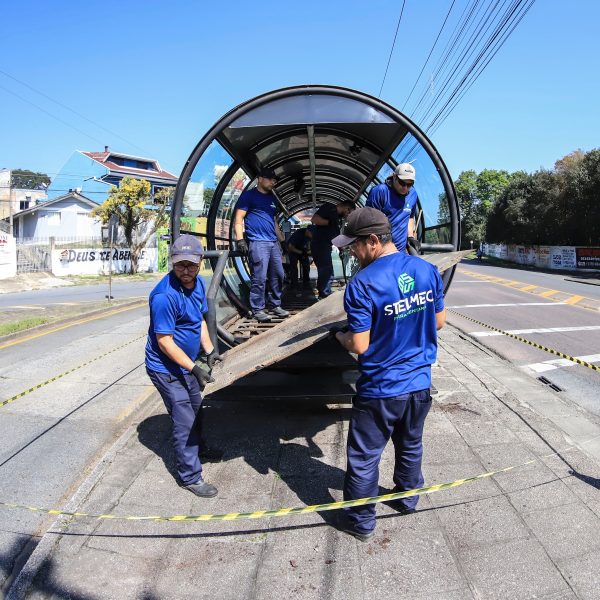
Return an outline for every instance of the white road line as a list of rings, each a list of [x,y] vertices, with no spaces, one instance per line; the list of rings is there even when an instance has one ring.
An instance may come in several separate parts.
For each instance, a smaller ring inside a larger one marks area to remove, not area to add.
[[[548,301],[546,302],[516,303],[473,304],[462,305],[446,306],[450,309],[465,308],[494,307],[503,307],[526,306],[549,306],[566,305],[566,302],[556,302]]]
[[[12,309],[27,310],[45,310],[46,308],[45,306],[31,305],[11,305],[7,306],[1,307],[8,310]]]
[[[582,326],[578,327],[567,327],[545,328],[530,329],[506,330],[507,333],[518,335],[521,334],[544,333],[569,332],[582,331],[591,331],[600,330],[600,326]],[[478,332],[471,332],[470,335],[477,337],[483,337],[500,336],[504,333],[493,331],[482,331]]]
[[[563,367],[569,367],[576,366],[575,362],[565,359],[554,359],[538,363],[533,363],[525,366],[522,368],[528,368],[537,373],[541,373]],[[600,354],[593,354],[591,355],[586,355],[575,357],[586,362],[593,363],[600,362]]]

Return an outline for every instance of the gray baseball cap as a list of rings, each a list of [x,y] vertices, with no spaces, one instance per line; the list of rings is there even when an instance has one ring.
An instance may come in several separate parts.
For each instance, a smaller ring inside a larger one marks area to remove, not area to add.
[[[172,262],[175,263],[186,261],[192,262],[198,264],[201,262],[203,253],[203,248],[201,243],[198,238],[189,234],[183,234],[176,239],[171,245],[171,254]]]

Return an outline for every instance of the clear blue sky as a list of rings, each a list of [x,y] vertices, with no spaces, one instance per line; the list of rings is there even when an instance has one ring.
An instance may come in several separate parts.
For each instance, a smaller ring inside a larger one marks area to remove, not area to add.
[[[401,7],[402,0],[333,0],[240,2],[160,1],[48,2],[23,0],[3,5],[0,32],[0,69],[89,118],[93,124],[0,73],[0,167],[57,172],[74,150],[102,150],[105,143],[115,150],[157,157],[163,166],[177,174],[203,133],[230,108],[260,93],[291,85],[313,83],[340,85],[378,95]],[[600,22],[600,1],[583,0],[567,3],[556,0],[537,0],[510,38],[444,124],[431,137],[455,179],[463,169],[534,170],[552,166],[557,159],[578,148],[589,150],[600,145],[600,77],[597,27]],[[425,60],[452,0],[407,0],[382,99],[401,108]],[[468,0],[456,0],[446,31],[451,33]],[[81,131],[70,128],[25,101],[31,102]],[[438,51],[424,73],[429,78]],[[101,125],[136,145],[102,130]]]

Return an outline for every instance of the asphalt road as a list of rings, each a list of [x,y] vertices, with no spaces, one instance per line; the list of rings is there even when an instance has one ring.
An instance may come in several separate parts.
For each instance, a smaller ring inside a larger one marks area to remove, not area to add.
[[[37,310],[43,310],[45,306],[60,304],[72,305],[81,303],[103,301],[108,293],[108,284],[96,284],[94,285],[74,285],[12,293],[0,294],[0,310],[20,311],[26,316],[32,316],[27,312],[36,309],[35,315],[39,314]],[[115,282],[112,287],[112,296],[119,300],[147,297],[149,293],[156,284],[159,278],[133,282]]]
[[[600,305],[600,287],[566,280],[563,275],[497,267],[465,260],[458,268],[446,299],[446,305],[451,310],[448,316],[449,322],[460,327],[496,353],[518,366],[533,377],[542,377],[561,388],[561,396],[600,416],[600,373],[503,335],[460,317],[457,313],[515,334],[566,354],[600,366],[600,311],[582,307],[586,303]],[[489,281],[488,276],[503,278],[503,282]]]
[[[143,368],[145,337],[148,321],[146,307],[128,310],[7,347],[0,351],[0,401],[9,399],[25,390],[107,353],[107,355],[0,408],[0,501],[56,508],[72,495],[93,464],[126,426],[153,390]],[[45,515],[0,506],[0,586],[5,583],[20,559],[28,555],[38,535],[43,532],[52,519]],[[36,292],[47,300],[51,293],[63,293],[64,289]]]

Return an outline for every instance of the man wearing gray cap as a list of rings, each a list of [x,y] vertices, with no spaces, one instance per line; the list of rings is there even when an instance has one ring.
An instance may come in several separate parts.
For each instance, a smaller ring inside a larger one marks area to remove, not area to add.
[[[397,166],[391,176],[387,178],[385,182],[373,187],[369,193],[365,206],[376,208],[385,214],[391,223],[392,237],[395,246],[400,252],[404,252],[407,246],[408,238],[414,239],[416,234],[414,230],[418,199],[414,186],[416,175],[415,168],[409,163],[402,163]]]
[[[431,365],[436,361],[437,333],[445,321],[442,280],[436,268],[428,262],[399,251],[393,243],[390,225],[385,215],[372,207],[357,209],[349,217],[343,234],[333,239],[333,244],[339,248],[349,248],[359,262],[361,269],[349,282],[344,295],[344,307],[347,314],[347,327],[333,327],[330,333],[345,349],[358,355],[360,377],[357,381],[347,440],[347,467],[344,485],[344,501],[378,495],[379,460],[387,443],[392,438],[395,450],[394,491],[400,492],[422,487],[424,483],[421,467],[423,447],[422,438],[425,419],[431,406]],[[344,509],[343,517],[337,524],[338,528],[362,541],[367,541],[373,536],[376,523],[374,504]],[[412,496],[389,503],[402,513],[414,512],[419,496]]]
[[[171,417],[173,428],[172,439],[180,485],[201,497],[215,497],[218,489],[203,480],[201,458],[204,452],[206,458],[217,458],[216,453],[208,450],[202,440],[201,392],[207,384],[215,380],[194,361],[203,348],[209,369],[222,359],[212,344],[203,315],[208,311],[204,283],[198,274],[203,252],[202,245],[196,237],[186,234],[177,238],[171,245],[172,270],[154,288],[149,296],[150,314],[150,324],[147,338],[145,363],[148,375],[160,394]]]

